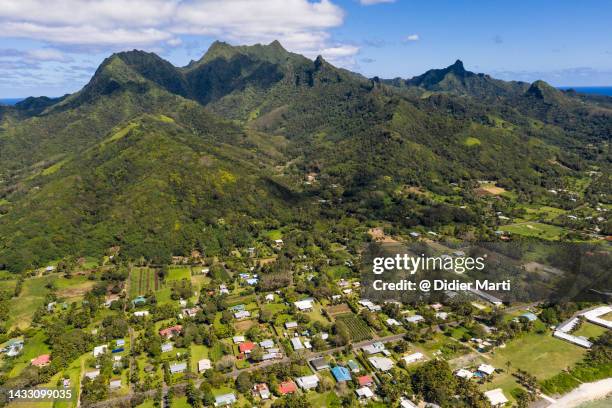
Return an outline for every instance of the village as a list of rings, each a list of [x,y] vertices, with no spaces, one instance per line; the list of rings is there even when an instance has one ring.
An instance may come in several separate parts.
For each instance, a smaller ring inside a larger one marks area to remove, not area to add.
[[[309,406],[387,406],[391,403],[403,407],[436,406],[419,381],[421,369],[451,373],[456,385],[482,396],[478,406],[525,406],[534,401],[553,403],[554,397],[546,394],[544,382],[581,361],[600,338],[612,329],[612,306],[592,304],[556,325],[551,323],[546,305],[536,302],[507,305],[493,295],[475,289],[462,292],[447,291],[440,302],[405,305],[396,301],[378,301],[361,298],[359,278],[351,271],[354,260],[349,256],[317,272],[303,257],[297,271],[287,285],[280,274],[271,281],[255,266],[234,272],[228,263],[210,263],[195,250],[190,257],[175,257],[172,264],[161,269],[149,266],[108,266],[106,278],[120,286],[113,292],[78,291],[72,299],[50,292],[32,324],[36,326],[62,318],[81,330],[92,348],[69,363],[61,365],[45,384],[74,390],[83,406],[293,406],[296,395]],[[46,339],[52,334],[48,330],[25,327],[2,344],[0,362],[10,378],[53,367],[55,357]],[[57,288],[67,284],[53,265],[25,283],[53,279]],[[255,255],[261,249],[245,248],[244,265],[255,265],[263,260]],[[285,243],[276,233],[270,240],[271,251],[280,252]],[[71,278],[89,289],[93,288],[85,275]],[[326,291],[318,291],[316,283],[323,277],[327,280]],[[88,317],[79,321],[85,310]]]

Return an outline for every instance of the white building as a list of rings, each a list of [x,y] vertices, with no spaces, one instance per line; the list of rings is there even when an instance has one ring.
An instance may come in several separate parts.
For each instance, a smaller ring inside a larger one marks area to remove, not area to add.
[[[207,359],[203,359],[198,361],[198,372],[202,372],[208,370],[208,369],[212,369],[211,360]]]
[[[107,345],[101,345],[93,348],[93,356],[96,357],[100,355],[105,353],[107,351],[108,347]]]
[[[361,387],[355,391],[359,399],[368,399],[373,397],[375,395],[374,394],[370,388],[366,387]]]
[[[492,407],[500,407],[505,405],[508,401],[508,400],[503,393],[503,391],[499,388],[485,392],[484,394],[490,402]]]
[[[308,299],[303,300],[294,302],[294,304],[298,310],[302,311],[303,312],[311,311],[313,308],[312,300]]]
[[[291,339],[292,347],[293,345],[294,350],[299,350],[304,349],[304,347],[302,343],[299,338],[300,337],[295,337]]]
[[[317,376],[313,374],[314,375],[305,376],[296,378],[296,382],[301,389],[305,390],[309,390],[317,387],[319,380]]]
[[[424,355],[422,353],[418,352],[402,357],[402,359],[406,364],[410,364],[418,361],[424,359]]]
[[[394,364],[392,360],[386,357],[370,357],[368,359],[373,366],[377,369],[384,372],[387,371],[391,370]]]

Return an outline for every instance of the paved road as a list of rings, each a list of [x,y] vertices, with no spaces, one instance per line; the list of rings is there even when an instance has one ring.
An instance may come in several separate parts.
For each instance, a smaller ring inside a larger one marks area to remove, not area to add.
[[[131,390],[124,396],[112,398],[90,405],[90,407],[101,408],[110,407],[114,407],[121,403],[127,403],[134,395],[141,395],[146,398],[154,397],[158,390],[152,390],[144,392],[135,392]],[[291,361],[289,357],[285,357],[277,360],[270,360],[242,369],[235,369],[225,375],[235,378],[242,372],[249,372],[261,369],[275,364],[284,363],[288,363]],[[387,343],[402,340],[405,334],[395,334],[392,335],[354,343],[352,343],[353,348],[356,349],[371,345],[376,342],[380,342]],[[309,352],[304,355],[309,360],[331,354],[344,350],[346,346],[329,349],[318,352]],[[187,383],[183,382],[170,386],[164,386],[162,391],[164,399],[170,388],[175,389],[185,387]],[[199,378],[193,382],[198,389],[204,380]]]

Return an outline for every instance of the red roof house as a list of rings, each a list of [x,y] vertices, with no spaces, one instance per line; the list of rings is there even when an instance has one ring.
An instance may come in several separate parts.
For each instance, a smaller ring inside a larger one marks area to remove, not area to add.
[[[244,342],[239,344],[239,351],[242,353],[249,353],[256,347],[255,343],[251,342]]]
[[[364,375],[357,378],[359,386],[368,386],[372,384],[373,382],[373,381],[372,377],[368,375]]]
[[[279,393],[283,395],[293,393],[297,391],[297,387],[294,381],[286,381],[279,384]]]
[[[31,360],[31,364],[34,366],[39,367],[43,367],[49,364],[51,360],[51,358],[49,354],[45,354],[37,357]]]
[[[182,325],[174,325],[176,326],[169,327],[165,329],[160,330],[159,333],[161,336],[167,338],[173,336],[173,335],[181,333],[182,329]]]

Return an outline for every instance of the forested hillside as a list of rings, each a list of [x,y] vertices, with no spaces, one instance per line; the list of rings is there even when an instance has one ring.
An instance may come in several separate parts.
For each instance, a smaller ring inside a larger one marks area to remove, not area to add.
[[[82,91],[56,99],[32,98],[0,110],[0,268],[17,272],[68,256],[102,255],[111,247],[122,247],[121,256],[164,260],[200,248],[213,255],[247,245],[265,229],[292,224],[307,230],[319,219],[330,221],[352,216],[359,221],[386,221],[401,229],[419,226],[437,229],[451,236],[468,233],[474,238],[491,238],[496,225],[487,218],[487,213],[521,211],[516,205],[544,202],[571,209],[586,203],[608,205],[612,202],[610,187],[610,140],[612,133],[612,99],[559,91],[544,83],[506,82],[466,71],[460,61],[411,79],[373,80],[333,66],[320,57],[313,61],[283,49],[279,42],[249,47],[215,43],[201,59],[179,69],[155,54],[136,51],[115,54],[105,60]],[[508,193],[491,200],[479,193],[479,183],[487,182]],[[610,222],[605,219],[601,233],[610,235]]]

